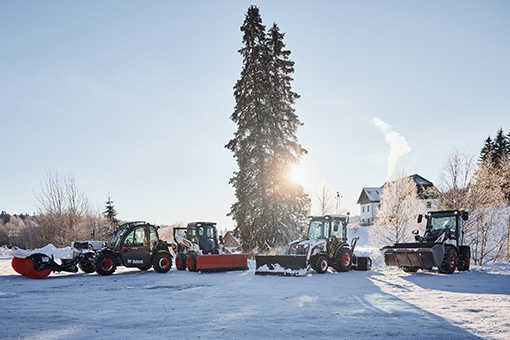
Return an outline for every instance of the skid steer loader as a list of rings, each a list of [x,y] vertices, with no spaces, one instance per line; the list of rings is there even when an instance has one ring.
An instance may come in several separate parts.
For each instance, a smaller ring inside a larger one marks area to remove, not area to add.
[[[337,272],[345,272],[352,269],[359,270],[371,270],[372,260],[368,257],[358,257],[353,254],[357,242],[360,237],[353,238],[350,245],[347,242],[347,226],[349,218],[348,215],[327,215],[323,216],[311,216],[306,239],[293,241],[288,244],[287,250],[285,255],[256,255],[256,275],[304,276],[312,269],[321,274],[325,273],[331,265]]]
[[[385,260],[385,264],[389,266],[396,266],[407,272],[416,272],[418,269],[427,270],[437,267],[440,273],[452,274],[457,268],[460,271],[468,270],[470,265],[470,247],[465,244],[463,226],[463,222],[468,220],[468,213],[462,209],[461,210],[441,211],[428,212],[426,216],[427,223],[424,236],[419,236],[417,230],[413,231],[416,243],[396,243],[392,246],[387,246],[381,249]],[[422,223],[423,215],[418,215],[418,223]]]
[[[188,270],[192,272],[230,271],[235,270],[248,270],[248,266],[247,262],[249,254],[229,254],[221,244],[222,238],[217,235],[216,223],[212,222],[189,222],[186,228],[174,228],[174,249],[176,249],[176,268],[179,270]],[[181,235],[181,231],[185,231],[185,235]]]

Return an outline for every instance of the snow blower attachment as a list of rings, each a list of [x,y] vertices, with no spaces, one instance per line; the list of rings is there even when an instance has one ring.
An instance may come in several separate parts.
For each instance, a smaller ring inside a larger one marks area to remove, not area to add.
[[[72,242],[71,258],[67,258],[61,259],[61,264],[58,264],[55,260],[53,255],[51,256],[40,253],[31,254],[25,257],[21,255],[14,256],[11,263],[13,268],[17,273],[35,279],[45,279],[52,271],[63,272],[78,272],[78,267],[85,272],[93,272],[92,264],[95,252],[98,249],[102,246],[102,242],[94,241],[84,242]]]
[[[247,262],[249,254],[229,254],[221,244],[222,240],[221,235],[219,238],[220,242],[218,242],[216,223],[212,222],[191,222],[184,228],[174,228],[174,237],[176,253],[176,266],[178,270],[188,270],[194,272],[198,271],[202,272],[221,271],[248,270],[248,266]],[[181,231],[185,231],[185,235],[181,235]]]
[[[469,270],[470,254],[470,247],[463,244],[464,240],[463,221],[468,220],[468,213],[463,210],[456,210],[452,211],[440,211],[430,212],[426,215],[427,223],[425,233],[423,237],[419,236],[417,230],[413,231],[416,241],[415,243],[396,243],[392,246],[382,248],[386,266],[396,266],[407,272],[415,272],[419,269],[431,269],[436,266],[441,273],[451,274],[457,269],[461,271]],[[418,215],[418,223],[422,222],[422,215]]]
[[[357,270],[371,270],[372,260],[368,257],[358,257],[353,254],[358,238],[353,238],[350,245],[347,242],[347,226],[349,219],[348,215],[327,215],[323,216],[311,216],[306,239],[293,241],[289,244],[285,255],[256,255],[256,275],[305,276],[310,269],[314,269],[317,273],[322,274],[326,272],[330,265],[338,272],[345,272],[352,269]]]

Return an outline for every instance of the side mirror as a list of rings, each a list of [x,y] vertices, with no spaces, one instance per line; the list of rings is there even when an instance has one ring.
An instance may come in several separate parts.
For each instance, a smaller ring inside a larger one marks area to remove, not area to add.
[[[338,224],[334,225],[334,229],[333,227],[334,232],[336,232],[340,229],[339,228]]]
[[[418,235],[419,231],[418,230],[414,230],[413,229],[412,234],[417,235]]]
[[[422,223],[423,217],[423,215],[421,214],[418,215],[417,223]],[[414,234],[414,231],[413,232]]]
[[[461,214],[462,220],[467,221],[468,219],[468,212],[464,210],[463,210]]]

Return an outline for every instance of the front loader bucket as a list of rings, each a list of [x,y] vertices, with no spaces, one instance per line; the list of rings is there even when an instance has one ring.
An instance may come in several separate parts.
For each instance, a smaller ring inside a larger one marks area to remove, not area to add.
[[[268,275],[291,276],[305,276],[309,270],[306,255],[256,255],[256,268],[255,275]]]
[[[386,265],[391,266],[397,266],[400,268],[406,267],[421,268],[421,269],[435,267],[439,266],[443,260],[445,251],[444,245],[437,243],[398,243],[393,246],[383,248],[382,251],[383,251]]]
[[[51,269],[45,268],[44,264],[37,259],[32,257],[23,258],[17,257],[13,257],[11,264],[13,269],[18,273],[25,276],[29,277],[33,279],[43,279],[47,277],[52,271]],[[38,254],[34,255],[42,255],[43,257],[46,255]]]
[[[212,254],[208,255],[201,255],[197,257],[197,271],[225,271],[244,270],[248,270],[248,264],[247,262],[249,254]]]

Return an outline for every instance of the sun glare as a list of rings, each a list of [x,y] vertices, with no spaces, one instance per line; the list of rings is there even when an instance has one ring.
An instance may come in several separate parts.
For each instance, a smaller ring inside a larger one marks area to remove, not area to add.
[[[299,165],[294,165],[290,168],[289,173],[289,178],[295,182],[296,182],[303,185],[306,180],[306,175],[304,169]]]

